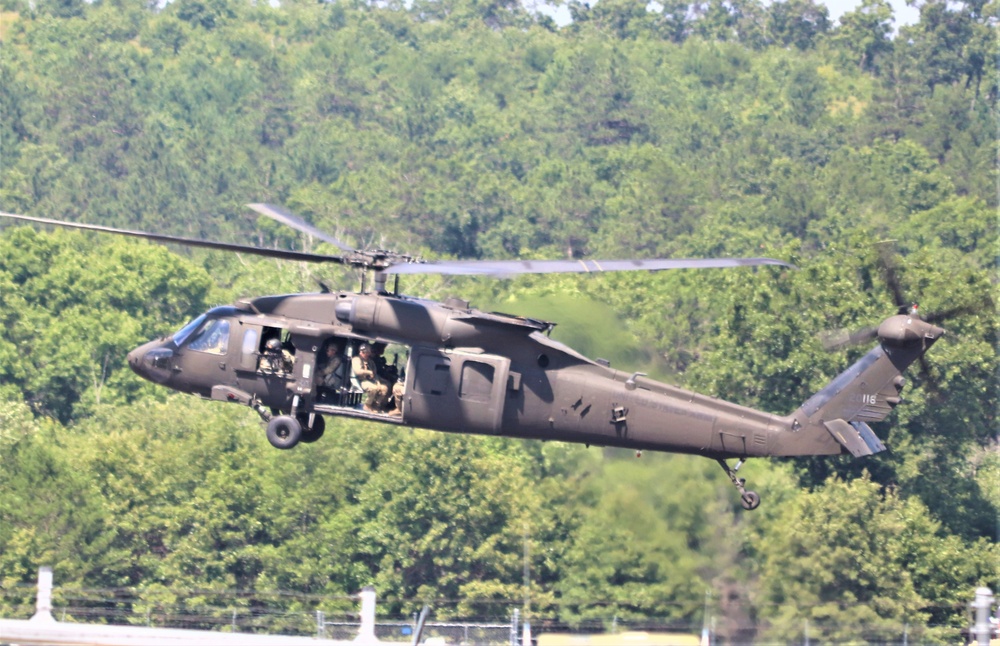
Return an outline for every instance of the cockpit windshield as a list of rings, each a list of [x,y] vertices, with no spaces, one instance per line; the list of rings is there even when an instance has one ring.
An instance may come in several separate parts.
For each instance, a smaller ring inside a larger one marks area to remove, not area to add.
[[[206,315],[202,314],[187,324],[173,335],[173,340],[178,347],[182,345],[189,338],[191,334],[199,328],[206,319]]]
[[[208,321],[192,340],[188,346],[189,349],[214,354],[225,354],[228,349],[230,324],[228,320],[222,319],[213,319]]]

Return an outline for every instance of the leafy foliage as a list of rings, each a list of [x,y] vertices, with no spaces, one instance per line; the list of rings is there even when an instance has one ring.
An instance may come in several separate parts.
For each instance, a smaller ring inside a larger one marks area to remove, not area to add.
[[[254,244],[324,248],[270,223],[247,219],[245,201],[281,201],[342,240],[444,256],[529,258],[771,255],[800,268],[667,273],[650,276],[525,277],[509,283],[422,277],[405,286],[412,293],[474,296],[481,305],[561,321],[553,334],[583,351],[749,405],[785,414],[831,379],[863,350],[821,351],[819,331],[870,325],[893,311],[893,296],[877,270],[878,243],[894,239],[902,288],[928,312],[956,310],[924,371],[911,371],[906,403],[877,431],[893,449],[869,461],[811,460],[744,467],[766,504],[744,515],[723,475],[710,462],[675,456],[634,458],[575,447],[393,431],[337,421],[318,444],[283,454],[269,449],[249,412],[170,396],[122,369],[127,351],[219,302],[262,293],[312,289],[317,278],[346,290],[355,278],[321,268],[196,252],[183,257],[155,245],[14,227],[0,231],[0,605],[18,608],[39,564],[53,565],[64,585],[134,591],[130,600],[110,601],[132,622],[167,606],[255,609],[264,601],[289,611],[352,608],[348,595],[374,582],[386,613],[409,613],[432,601],[440,616],[502,617],[525,601],[539,621],[701,622],[705,605],[728,618],[721,630],[730,640],[795,640],[805,619],[824,639],[889,640],[902,623],[928,641],[956,642],[965,596],[978,584],[998,585],[996,545],[998,320],[995,311],[997,54],[990,3],[925,1],[919,22],[893,35],[891,6],[872,0],[834,24],[815,2],[570,2],[573,23],[562,27],[511,2],[249,3],[232,0],[98,3],[4,0],[0,20],[0,202],[4,210]],[[287,618],[271,628],[309,630]]]

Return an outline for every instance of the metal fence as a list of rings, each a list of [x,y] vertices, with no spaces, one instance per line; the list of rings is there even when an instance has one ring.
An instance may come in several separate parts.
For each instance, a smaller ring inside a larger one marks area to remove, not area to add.
[[[432,643],[436,642],[444,644],[465,644],[471,646],[506,646],[518,643],[513,624],[464,622],[425,622],[421,639]],[[387,642],[412,643],[416,623],[407,621],[382,621],[375,623],[375,635],[381,641]],[[358,634],[359,623],[349,622],[323,621],[320,637],[334,639],[350,639]]]
[[[99,624],[113,624],[220,631],[234,633],[316,636],[328,639],[352,640],[358,635],[360,623],[356,616],[337,614],[332,616],[321,612],[286,612],[262,609],[252,610],[221,607],[185,608],[162,608],[146,613],[137,613],[119,609],[55,604],[51,612],[57,621]],[[520,643],[521,628],[505,623],[459,622],[426,622],[422,639],[436,644],[478,646],[507,646]],[[916,626],[901,625],[892,635],[870,633],[860,626],[850,630],[855,636],[849,643],[877,646],[916,646],[966,644],[972,641],[967,628]],[[556,622],[538,621],[532,625],[534,638],[550,633],[573,634],[581,637],[617,631],[680,632],[698,634],[701,626],[653,623],[593,622],[572,626]],[[381,619],[375,622],[375,636],[386,643],[411,644],[416,621],[410,619],[392,621]],[[786,643],[795,645],[826,646],[843,643],[826,637],[822,626],[803,622],[801,633]],[[717,645],[770,644],[754,634],[753,627],[747,626],[749,639],[713,632],[711,643]],[[26,618],[32,615],[34,606],[6,606],[2,616]],[[582,638],[575,643],[586,643]]]
[[[57,588],[49,606],[55,621],[208,630],[223,632],[315,636],[349,641],[359,634],[360,616],[347,609],[356,606],[358,597],[321,597],[282,594],[280,600],[252,597],[215,592],[205,592],[174,604],[151,603],[149,599],[141,599],[131,590],[80,590]],[[993,604],[992,594],[986,588],[981,596],[977,590],[977,618],[974,627],[971,614],[965,626],[900,625],[896,626],[832,626],[819,622],[803,620],[795,635],[787,635],[787,643],[814,646],[842,643],[833,635],[851,635],[849,642],[855,644],[914,646],[925,644],[962,644],[996,639],[996,620],[989,617]],[[510,623],[466,621],[429,622],[424,625],[423,639],[432,643],[494,646],[519,644],[521,635],[516,610],[512,610]],[[701,625],[665,625],[654,622],[619,622],[616,618],[609,622],[589,622],[571,625],[540,619],[534,623],[534,636],[556,633],[574,633],[581,636],[634,631],[700,633]],[[764,643],[759,638],[766,626],[736,625],[720,617],[720,626],[709,620],[711,644],[739,644]],[[29,604],[30,594],[28,586],[14,586],[0,590],[0,615],[11,619],[31,617],[36,607]],[[375,637],[388,643],[412,643],[416,617],[395,621],[379,620],[374,623]],[[280,609],[289,606],[289,596],[297,606],[297,611]],[[324,606],[334,611],[329,613],[317,609]],[[372,607],[369,622],[375,619],[375,611]]]

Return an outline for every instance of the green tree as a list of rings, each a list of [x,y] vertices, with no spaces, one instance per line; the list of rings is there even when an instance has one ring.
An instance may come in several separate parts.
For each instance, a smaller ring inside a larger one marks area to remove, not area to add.
[[[903,31],[904,35],[913,39],[912,53],[921,69],[924,82],[932,93],[939,84],[947,85],[963,81],[968,85],[976,80],[977,89],[986,61],[983,48],[977,41],[975,9],[983,5],[976,3],[962,3],[954,9],[943,1],[925,2],[921,7],[921,18],[917,24]]]
[[[396,440],[391,451],[377,451],[371,477],[357,493],[357,505],[349,510],[351,522],[360,528],[342,549],[350,555],[350,561],[364,564],[366,577],[382,593],[384,612],[397,613],[413,609],[403,605],[407,600],[438,601],[438,617],[451,615],[459,610],[479,616],[507,616],[506,601],[520,596],[524,529],[526,523],[544,525],[544,517],[535,514],[541,503],[526,480],[523,468],[513,456],[491,449],[488,444],[466,437],[420,434]],[[444,600],[465,599],[457,608]]]
[[[830,27],[827,8],[810,0],[786,0],[788,1],[772,3],[769,7],[768,32],[775,43],[785,47],[793,45],[802,51],[815,47],[819,38],[825,35]]]
[[[66,420],[101,401],[130,399],[140,392],[149,392],[149,388],[123,368],[126,352],[151,338],[164,334],[207,307],[212,291],[207,273],[163,248],[117,239],[103,241],[94,247],[78,234],[40,234],[29,228],[14,228],[0,237],[0,283],[2,287],[3,345],[10,360],[2,369],[9,383],[17,384],[39,411]]]
[[[33,582],[40,566],[51,566],[68,585],[87,580],[98,587],[111,587],[111,580],[105,577],[106,568],[112,568],[122,555],[112,548],[117,531],[115,520],[105,515],[99,490],[88,472],[65,451],[63,444],[68,438],[65,430],[53,424],[41,424],[15,444],[4,446],[4,469],[0,470],[0,488],[4,493],[0,502],[0,578],[4,589],[16,591],[12,597],[3,595],[1,603],[31,608],[17,586]],[[29,597],[31,588],[25,585],[23,589]]]
[[[700,548],[709,540],[711,528],[710,518],[724,513],[729,504],[715,498],[716,490],[706,472],[711,463],[673,456],[655,461],[659,468],[638,468],[629,461],[608,461],[602,464],[599,476],[590,478],[577,503],[583,510],[564,558],[562,578],[556,586],[561,606],[559,618],[574,625],[584,621],[607,620],[613,616],[626,623],[653,616],[672,621],[691,621],[703,611],[703,594],[709,583],[701,577],[709,563]],[[672,474],[668,479],[661,476],[663,470]]]
[[[782,509],[781,519],[754,539],[760,565],[761,588],[756,607],[767,626],[763,637],[787,642],[801,637],[805,620],[811,637],[838,641],[895,639],[908,624],[911,638],[929,618],[927,608],[933,609],[935,620],[946,621],[953,628],[927,632],[927,639],[953,639],[964,615],[952,606],[951,590],[968,590],[996,576],[995,559],[982,559],[985,542],[964,546],[957,538],[939,536],[940,527],[916,499],[903,499],[894,490],[883,491],[866,477],[850,482],[831,479],[821,488],[792,501]]]
[[[653,18],[646,5],[636,0],[611,0],[607,2],[598,2],[591,6],[579,2],[571,3],[574,25],[589,23],[598,29],[607,31],[618,39],[633,39],[643,35],[648,36],[655,24]]]
[[[877,72],[880,65],[880,59],[892,52],[893,44],[891,38],[893,18],[892,6],[883,0],[866,0],[855,10],[844,14],[840,19],[840,26],[834,33],[833,42],[843,47],[853,55],[853,59],[861,70]]]

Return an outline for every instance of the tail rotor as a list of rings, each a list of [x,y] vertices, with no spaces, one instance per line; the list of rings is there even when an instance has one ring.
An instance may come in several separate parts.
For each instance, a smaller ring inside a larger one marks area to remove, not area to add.
[[[908,298],[903,287],[897,262],[897,254],[893,247],[893,241],[885,241],[877,244],[877,269],[897,308],[897,316],[906,317],[897,320],[918,320],[931,325],[935,325],[960,316],[975,313],[991,305],[989,299],[928,313],[922,312],[918,303]],[[844,328],[820,333],[820,340],[825,350],[834,351],[844,348],[867,343],[880,338],[885,322],[879,325],[869,326],[851,330]],[[936,378],[932,369],[925,356],[921,354],[918,359],[921,374],[925,383],[932,387],[936,384]]]

